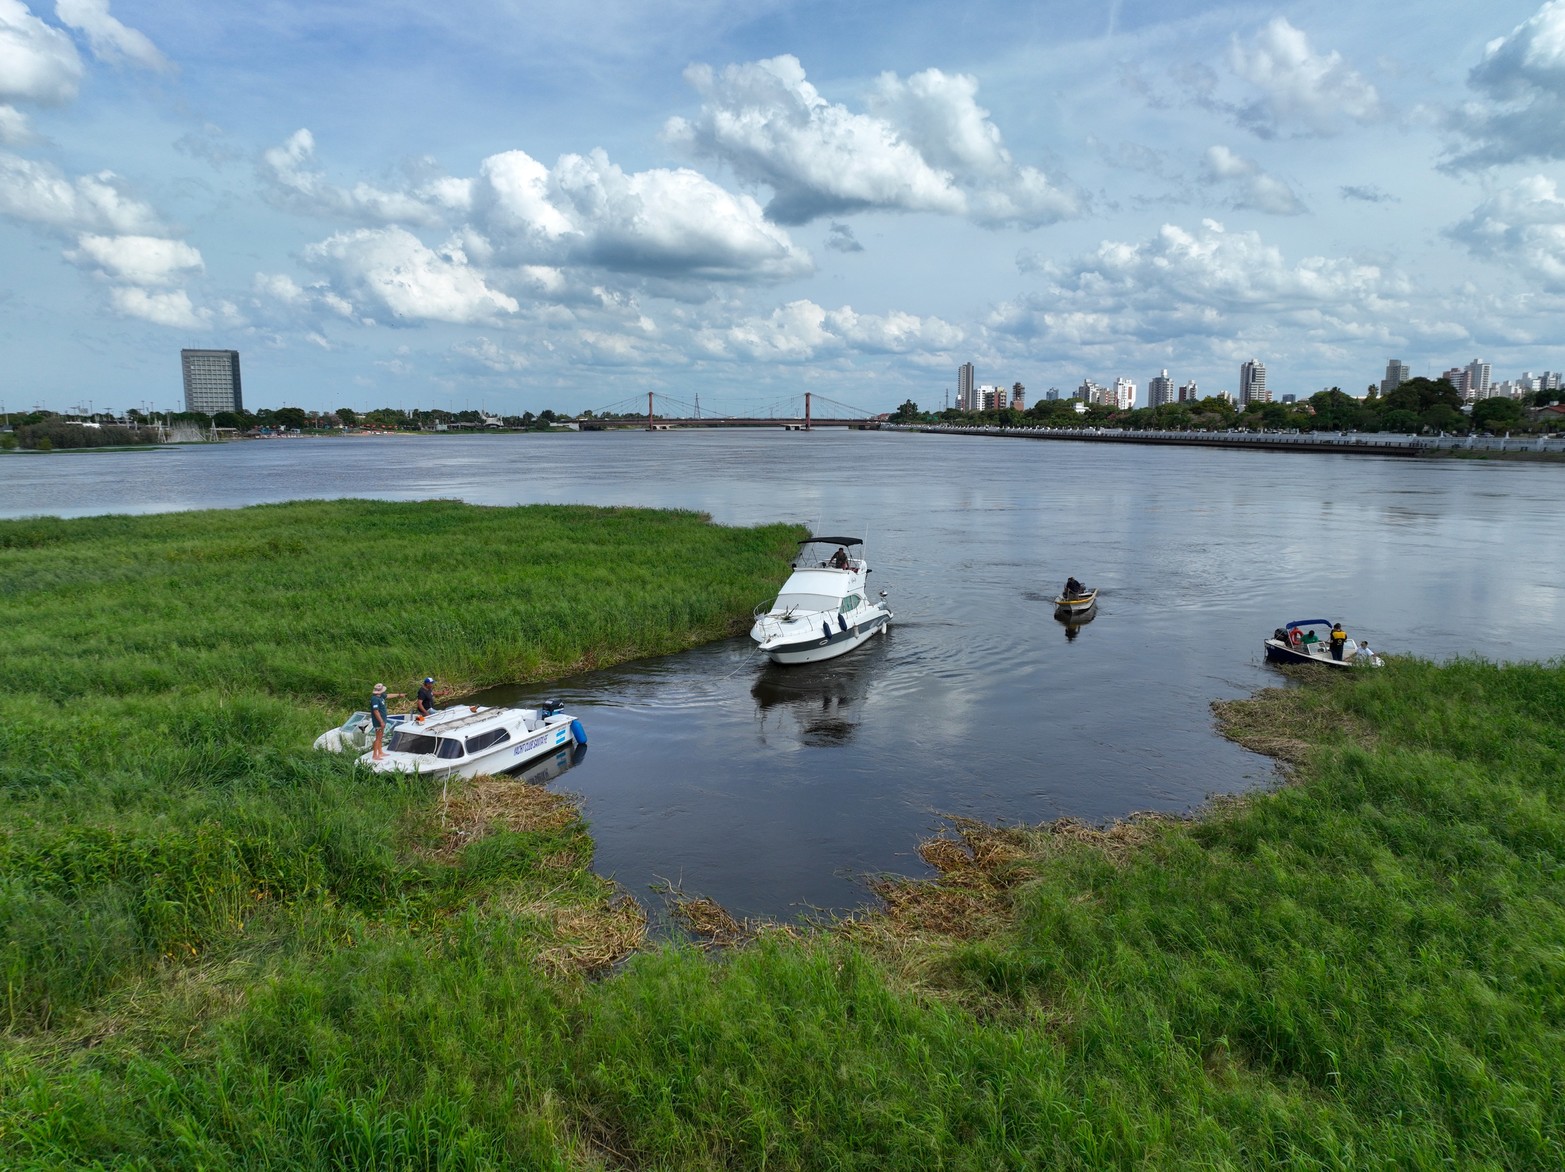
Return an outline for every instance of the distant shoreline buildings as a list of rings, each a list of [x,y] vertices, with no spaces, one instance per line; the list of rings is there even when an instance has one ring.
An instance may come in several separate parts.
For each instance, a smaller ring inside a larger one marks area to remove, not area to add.
[[[1483,399],[1497,397],[1518,398],[1541,391],[1556,392],[1565,384],[1565,372],[1545,371],[1536,375],[1527,370],[1514,380],[1492,382],[1492,364],[1476,358],[1464,367],[1451,367],[1438,377],[1451,384],[1467,405]],[[965,362],[958,369],[957,409],[965,411],[984,411],[1005,408],[1025,409],[1021,383],[1014,384],[1008,405],[1004,387],[974,384],[974,364]],[[1136,408],[1137,384],[1129,378],[1118,377],[1108,386],[1086,376],[1068,397],[1080,403],[1079,411],[1089,406],[1105,406],[1121,411]],[[1267,365],[1253,357],[1240,365],[1238,397],[1222,390],[1217,397],[1234,401],[1241,410],[1252,403],[1267,404],[1274,402],[1274,392],[1267,384]],[[1202,396],[1194,379],[1176,386],[1166,367],[1148,380],[1147,407],[1154,408],[1180,403],[1196,403]],[[1371,384],[1366,392],[1371,396],[1388,394],[1413,377],[1409,364],[1392,357],[1378,386]],[[1279,396],[1282,405],[1296,405],[1309,399],[1307,395],[1289,393]],[[1062,397],[1059,390],[1051,386],[1040,401],[1055,401]]]

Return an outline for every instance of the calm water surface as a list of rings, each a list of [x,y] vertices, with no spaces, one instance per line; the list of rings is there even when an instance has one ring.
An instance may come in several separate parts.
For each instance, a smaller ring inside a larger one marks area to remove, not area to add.
[[[598,848],[597,867],[643,897],[659,881],[718,900],[736,914],[780,916],[863,904],[866,873],[924,873],[914,847],[950,813],[1012,823],[1191,809],[1209,795],[1264,784],[1272,766],[1214,734],[1209,703],[1278,682],[1261,657],[1261,639],[1290,618],[1337,618],[1384,653],[1542,660],[1565,655],[1565,544],[1555,539],[1565,466],[1133,447],[987,438],[783,430],[275,441],[142,453],[0,457],[0,513],[75,515],[235,506],[308,497],[457,498],[481,504],[558,503],[627,504],[699,509],[728,524],[791,521],[865,535],[878,588],[889,590],[896,620],[889,635],[838,661],[786,670],[762,664],[743,638],[561,681],[547,689],[583,717],[592,745],[580,764],[550,783],[582,795]],[[1097,618],[1073,630],[1054,620],[1049,600],[1068,573],[1101,588]],[[495,689],[489,701],[536,700],[540,690]]]

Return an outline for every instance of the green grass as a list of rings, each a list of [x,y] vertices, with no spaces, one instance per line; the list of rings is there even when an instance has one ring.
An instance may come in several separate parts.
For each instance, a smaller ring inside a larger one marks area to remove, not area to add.
[[[465,533],[477,548],[464,606],[511,607],[515,590],[483,600],[484,562],[505,548],[482,531],[596,516],[625,548],[572,541],[530,598],[610,599],[670,627],[635,578],[666,592],[671,555],[747,580],[681,632],[721,631],[778,581],[791,532],[722,530],[676,515],[350,504],[326,506],[81,523],[108,550],[101,571],[64,522],[0,525],[4,588],[30,608],[12,630],[68,659],[80,595],[98,609],[162,607],[147,582],[186,600],[141,651],[92,649],[126,689],[112,698],[8,646],[6,669],[34,673],[0,734],[0,953],[6,998],[0,1047],[0,1164],[7,1167],[508,1169],[1557,1168],[1565,1163],[1565,676],[1560,665],[1392,662],[1220,707],[1232,736],[1288,755],[1288,783],[1190,821],[1150,820],[1100,835],[1069,825],[993,832],[939,852],[944,878],[903,889],[884,915],[814,932],[771,930],[735,951],[650,946],[604,977],[550,962],[572,922],[613,898],[590,874],[588,829],[568,816],[446,849],[427,786],[359,777],[342,763],[299,750],[333,707],[350,703],[398,648],[407,670],[487,682],[534,660],[506,645],[465,660],[440,640],[457,611],[414,614],[407,644],[319,642],[309,635],[336,606],[373,613],[395,569],[361,569],[385,534]],[[537,664],[575,665],[623,648],[620,614],[596,617],[613,638],[538,653]],[[182,622],[231,637],[198,671],[169,643]],[[288,637],[270,641],[236,618],[258,604]],[[592,585],[603,557],[627,569],[607,596]],[[228,598],[270,581],[291,606]],[[309,670],[337,682],[310,690],[291,682]],[[84,715],[65,722],[58,694]]]

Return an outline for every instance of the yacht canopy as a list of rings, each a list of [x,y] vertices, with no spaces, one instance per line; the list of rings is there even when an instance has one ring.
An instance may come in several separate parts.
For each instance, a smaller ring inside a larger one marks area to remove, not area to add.
[[[846,546],[859,545],[863,543],[861,538],[834,536],[813,536],[802,540],[797,544],[804,545],[815,543],[828,543]]]

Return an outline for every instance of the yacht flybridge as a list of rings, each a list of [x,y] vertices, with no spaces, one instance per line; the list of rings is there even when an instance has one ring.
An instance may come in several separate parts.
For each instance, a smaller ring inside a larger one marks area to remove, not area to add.
[[[862,555],[863,539],[837,536],[813,536],[800,542],[800,551],[792,572],[774,601],[757,608],[750,636],[762,651],[778,664],[799,664],[831,659],[854,649],[874,635],[885,630],[893,616],[885,603],[886,591],[870,596],[866,579],[871,571]]]

